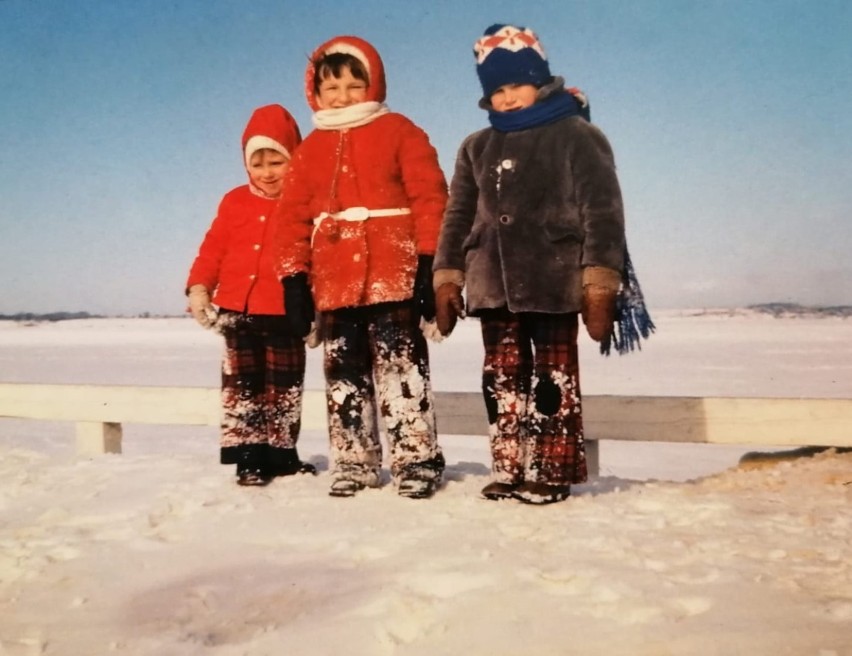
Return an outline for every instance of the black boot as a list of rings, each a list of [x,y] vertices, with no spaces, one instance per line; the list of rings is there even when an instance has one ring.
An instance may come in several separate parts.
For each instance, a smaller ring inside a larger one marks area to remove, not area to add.
[[[484,498],[490,500],[500,500],[512,498],[514,493],[520,485],[519,483],[506,483],[493,481],[482,488],[481,493]]]
[[[304,474],[317,475],[317,470],[315,466],[310,463],[304,462],[299,459],[298,453],[296,448],[289,449],[275,448],[271,448],[268,461],[270,473],[274,476],[289,476],[299,474]]]
[[[552,484],[537,482],[525,482],[518,487],[512,494],[514,498],[524,503],[535,505],[544,505],[567,500],[570,496],[570,484]]]
[[[260,444],[256,445],[246,445],[239,447],[237,455],[237,484],[241,486],[265,486],[272,480],[272,476],[266,467],[264,467],[265,456],[268,449],[267,444]]]

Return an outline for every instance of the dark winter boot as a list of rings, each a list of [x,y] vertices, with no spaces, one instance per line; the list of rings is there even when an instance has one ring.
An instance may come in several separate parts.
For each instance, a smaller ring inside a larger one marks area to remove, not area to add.
[[[409,478],[400,481],[398,488],[398,494],[404,497],[418,499],[429,498],[434,494],[438,486],[438,481],[434,479],[427,480],[415,478]]]
[[[490,500],[501,500],[513,498],[513,494],[521,484],[504,483],[494,481],[482,488],[481,493],[484,498]]]
[[[513,492],[512,496],[521,502],[534,505],[543,505],[562,501],[570,497],[570,485],[566,484],[552,484],[536,482],[524,482]]]
[[[273,476],[264,465],[268,450],[268,445],[264,444],[254,444],[252,445],[244,445],[239,448],[237,455],[237,484],[243,486],[265,486],[271,481]]]
[[[263,486],[267,485],[271,482],[271,478],[267,477],[259,470],[238,470],[237,475],[237,484],[241,486]]]
[[[306,462],[300,462],[299,469],[295,472],[298,474],[303,474],[318,475],[317,467],[310,463]]]
[[[270,449],[269,467],[270,473],[274,476],[290,476],[298,474],[306,474],[317,475],[316,466],[300,460],[296,448],[289,449],[275,448]]]
[[[431,497],[439,487],[445,465],[444,456],[440,453],[428,460],[410,464],[402,468],[397,475],[398,484],[397,489],[399,495],[404,497],[418,499]]]

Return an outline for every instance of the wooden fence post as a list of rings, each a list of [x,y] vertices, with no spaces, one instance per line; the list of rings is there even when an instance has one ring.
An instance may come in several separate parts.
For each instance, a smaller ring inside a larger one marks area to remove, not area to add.
[[[599,440],[585,439],[584,441],[586,461],[587,471],[589,478],[595,478],[599,476]]]
[[[120,423],[110,422],[87,422],[76,422],[76,443],[77,453],[81,455],[96,455],[108,453],[120,454],[122,450],[121,446],[122,438],[122,427]]]

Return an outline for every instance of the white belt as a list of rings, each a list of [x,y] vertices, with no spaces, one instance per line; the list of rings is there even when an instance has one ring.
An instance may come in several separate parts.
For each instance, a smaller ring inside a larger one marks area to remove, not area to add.
[[[359,222],[364,221],[370,218],[404,215],[411,214],[411,208],[399,208],[371,209],[359,206],[360,207],[350,207],[340,211],[331,213],[323,212],[313,219],[314,228],[311,239],[311,243],[319,226],[323,220],[328,219]]]
[[[382,217],[398,215],[407,215],[411,213],[410,208],[369,209],[365,207],[351,207],[344,210],[331,213],[323,212],[313,219],[314,224],[317,225],[326,218],[330,218],[335,220],[354,221],[363,221],[373,217]]]

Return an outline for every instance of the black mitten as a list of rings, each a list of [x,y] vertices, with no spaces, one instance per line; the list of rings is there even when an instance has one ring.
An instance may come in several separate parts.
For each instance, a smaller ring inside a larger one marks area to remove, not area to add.
[[[286,318],[293,333],[299,337],[304,338],[309,334],[315,315],[315,310],[307,273],[301,272],[282,278],[284,292],[284,302]]]
[[[418,255],[418,264],[414,284],[414,300],[415,306],[421,317],[428,322],[433,320],[436,314],[435,297],[432,281],[432,269],[434,258],[432,255]]]

